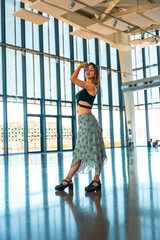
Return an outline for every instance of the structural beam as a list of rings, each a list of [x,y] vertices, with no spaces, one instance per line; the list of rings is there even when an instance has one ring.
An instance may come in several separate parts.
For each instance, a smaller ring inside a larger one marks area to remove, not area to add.
[[[121,88],[123,92],[124,93],[133,91],[142,90],[142,89],[144,90],[146,89],[155,87],[160,86],[160,75],[158,75],[154,77],[144,78],[139,80],[126,82],[122,84]]]

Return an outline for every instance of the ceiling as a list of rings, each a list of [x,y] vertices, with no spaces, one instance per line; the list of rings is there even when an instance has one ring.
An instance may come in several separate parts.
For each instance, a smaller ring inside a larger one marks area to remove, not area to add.
[[[130,51],[135,46],[145,47],[147,40],[144,42],[140,39],[137,41],[131,41],[129,36],[144,32],[152,32],[160,29],[160,0],[108,0],[104,1],[100,0],[75,0],[75,5],[71,10],[68,7],[72,1],[70,0],[19,0],[28,5],[31,9],[35,9],[41,12],[46,13],[71,25],[78,29],[69,34],[73,35],[88,39],[97,38],[102,40],[110,44],[115,48],[121,51]],[[29,21],[33,22],[37,24],[42,24],[50,19],[38,14],[36,18],[35,14],[33,14],[33,19],[31,15],[33,13],[28,11],[28,16],[27,16],[27,11],[23,12],[25,10],[21,8],[18,12],[13,13],[13,15]],[[157,42],[154,38],[156,37],[149,35],[148,38],[148,46],[153,44],[160,45],[160,39],[156,35]],[[95,17],[95,13],[98,13],[101,19],[99,20]],[[130,32],[125,28],[129,25]],[[117,25],[113,26],[113,21],[115,20],[116,24]],[[41,21],[37,22],[37,17]]]

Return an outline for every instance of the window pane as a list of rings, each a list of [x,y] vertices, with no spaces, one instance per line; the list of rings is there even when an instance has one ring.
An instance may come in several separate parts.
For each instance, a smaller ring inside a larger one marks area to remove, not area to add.
[[[5,0],[5,10],[6,26],[6,43],[10,44],[15,45],[15,34],[14,27],[15,29],[14,20],[14,16],[12,14],[14,11],[14,0]]]
[[[158,124],[157,124],[160,120],[160,109],[149,109],[148,113],[149,115],[149,128],[150,138],[151,138],[153,142],[160,139],[160,125]]]
[[[1,20],[1,10],[0,13],[0,41],[2,41],[2,37],[1,32],[2,31],[1,28],[1,23],[2,25]],[[1,0],[0,2],[0,10],[1,8]]]
[[[13,17],[15,18],[16,26],[16,44],[17,46],[21,46],[21,19],[17,17]],[[16,10],[17,12],[20,8],[20,1],[15,1],[16,6]]]
[[[45,111],[46,115],[57,115],[57,103],[56,102],[46,101],[45,106]]]
[[[44,23],[43,26],[43,51],[47,53],[54,54],[55,54],[55,30],[54,19],[53,17],[48,15],[48,14],[43,13],[43,16],[51,18],[50,19],[49,21]]]
[[[83,81],[85,81],[85,72],[84,68],[82,68],[79,73],[78,78],[79,79]],[[75,86],[75,94],[78,93],[78,90],[79,92],[82,88],[76,85]],[[74,65],[75,71],[79,65],[80,64],[75,64],[75,67]]]
[[[49,48],[50,50],[49,35],[49,21],[48,21],[44,23],[43,26],[43,51],[47,53],[50,53]],[[43,16],[48,17],[48,15],[44,13],[43,12]]]
[[[22,96],[22,71],[21,56],[21,52],[10,49],[6,49],[7,61],[7,94],[10,95]]]
[[[144,90],[139,90],[138,93],[138,104],[144,104]]]
[[[48,118],[50,117],[46,118],[46,137],[47,151],[50,150],[57,150],[57,123],[56,118]]]
[[[45,77],[44,75],[45,79],[45,98],[48,99],[57,99],[57,86],[56,82],[57,84],[56,77],[56,60],[52,58],[44,57],[44,71]]]
[[[39,55],[29,54],[31,53],[26,53],[26,60],[27,78],[27,96],[30,97],[35,98],[39,98],[40,96],[40,70]]]
[[[77,37],[77,42],[78,52],[77,50],[78,54],[78,61],[83,61],[84,58],[82,48],[83,50],[83,39],[79,37]]]
[[[5,186],[4,181],[5,183],[5,177],[4,162],[4,157],[0,157],[0,191],[1,201],[0,208],[1,216],[5,216],[6,212],[6,198],[7,194],[6,193]],[[4,227],[3,226],[3,231],[1,226],[1,235],[2,237],[2,232],[4,231]],[[1,219],[1,225],[2,227],[3,221],[5,221],[4,217],[2,221]]]
[[[146,125],[145,110],[136,110],[135,113],[135,117],[136,133],[136,142],[137,146],[144,146],[145,144],[145,147],[147,143],[146,132]]]
[[[40,114],[40,101],[36,100],[27,100],[27,113],[30,114]]]
[[[119,106],[119,98],[118,87],[119,89],[118,84],[118,74],[114,72],[112,72],[112,97],[113,105],[115,106]]]
[[[136,64],[135,53],[135,49],[131,51],[132,65],[132,69],[135,69],[136,68]]]
[[[72,110],[71,105],[72,107],[71,103],[61,103],[62,115],[69,115],[67,116],[71,115],[70,116],[72,115]]]
[[[22,85],[21,68],[21,63],[20,54],[19,52],[17,56],[17,52],[15,50],[7,49],[6,48],[7,60],[7,91],[8,95],[22,95]],[[17,73],[18,70],[18,73],[20,69],[20,72],[19,77]],[[17,66],[20,68],[19,70],[18,68],[17,70]],[[19,66],[18,65],[19,62]]]
[[[72,100],[71,93],[71,82],[70,78],[71,74],[70,69],[70,62],[60,61],[60,67],[61,71],[60,69],[61,75],[61,99],[63,100],[70,101]]]
[[[41,151],[40,134],[40,118],[38,117],[28,117],[28,139],[29,151]]]
[[[103,106],[102,113],[102,122],[103,136],[105,147],[111,147],[110,136],[110,126],[109,113],[109,109],[107,109],[107,108]]]
[[[107,63],[106,48],[106,43],[104,41],[100,40],[99,39],[100,53],[100,65],[104,67],[107,67]]]
[[[120,113],[118,108],[114,108],[113,111],[113,121],[114,137],[114,146],[116,147],[120,147],[121,145],[121,138],[120,123]]]
[[[88,53],[88,62],[92,62],[95,63],[95,39],[94,39],[87,40],[88,44],[87,43]]]
[[[39,51],[39,26],[36,24],[34,24],[28,21],[25,21],[25,26],[26,34],[25,32],[26,40],[26,48],[33,49]],[[26,5],[25,4],[25,9],[31,11],[35,13],[38,13],[38,11],[32,10]]]
[[[49,30],[50,44],[50,52],[51,54],[55,54],[55,30],[54,19],[51,15],[50,17],[49,26]]]
[[[109,105],[108,94],[108,78],[107,71],[105,70],[101,70],[101,84],[100,82],[101,88],[102,103],[103,104]]]
[[[150,51],[149,56],[150,62],[149,63],[150,65],[157,64],[157,46],[156,45],[152,45],[150,46],[149,47],[149,53]]]
[[[112,69],[116,69],[117,71],[117,50],[114,48],[110,47],[110,51],[111,61],[111,67]]]
[[[159,75],[158,74],[158,66],[151,66],[153,67],[146,68],[146,77],[151,77]]]
[[[24,140],[23,121],[23,103],[21,102],[8,102],[7,106],[8,122],[8,147],[9,153],[18,152],[24,152]]]
[[[50,60],[51,68],[51,98],[53,99],[57,99],[57,83],[56,78],[57,80],[56,65],[56,60],[51,58]]]
[[[84,58],[82,48],[83,50],[83,39],[79,37],[75,36],[73,36],[74,50],[74,59],[79,61],[83,61]],[[73,31],[77,30],[75,29],[77,28],[73,28]],[[73,47],[71,46],[70,46],[71,48]]]
[[[98,116],[98,106],[97,105],[93,105],[92,112],[95,117],[96,117],[97,121],[99,121]]]
[[[26,42],[26,48],[32,49],[33,47],[33,24],[31,22],[27,21],[25,21],[25,34],[26,40],[25,38]],[[26,4],[25,7],[26,10],[30,10]]]
[[[2,51],[1,50],[2,50],[0,46],[0,93],[1,95],[3,93],[2,86]]]
[[[159,102],[160,98],[159,97],[159,87],[155,87],[151,89],[152,91],[152,103],[157,102]]]
[[[62,135],[63,145],[63,149],[71,149],[73,148],[72,143],[72,130],[71,119],[69,118],[62,118]]]
[[[60,20],[59,21],[59,36],[60,52],[60,56],[66,57],[68,58],[70,57],[69,42],[69,25],[65,23]]]
[[[142,67],[142,49],[140,47],[136,47],[135,50],[135,65],[136,63],[135,67],[137,68]]]
[[[0,100],[0,117],[1,115],[0,120],[0,153],[3,153],[4,146],[3,143],[3,103],[1,98]]]
[[[70,50],[69,45],[70,47],[69,42],[69,25],[66,23],[64,23],[64,34],[63,38],[64,44],[64,57],[70,58]]]
[[[16,85],[15,70],[15,50],[7,49],[6,48],[6,53],[7,61],[6,65],[7,69],[7,91],[8,95],[15,95],[16,89],[16,87],[17,83]]]

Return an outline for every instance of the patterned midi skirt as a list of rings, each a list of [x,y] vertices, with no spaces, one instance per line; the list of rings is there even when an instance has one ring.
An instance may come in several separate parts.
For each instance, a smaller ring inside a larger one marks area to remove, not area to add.
[[[78,171],[81,173],[87,173],[93,168],[95,168],[97,176],[102,169],[104,164],[107,160],[107,158],[103,139],[102,135],[102,131],[97,120],[93,114],[91,113],[86,113],[81,115],[78,118],[79,127],[78,134],[77,136],[75,149],[73,154],[73,158],[72,162],[71,167],[75,165],[77,162],[81,160],[81,164]]]

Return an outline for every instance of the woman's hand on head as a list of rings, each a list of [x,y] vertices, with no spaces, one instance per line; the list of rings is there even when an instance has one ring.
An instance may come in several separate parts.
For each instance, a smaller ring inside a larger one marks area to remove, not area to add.
[[[89,66],[90,65],[86,62],[83,62],[83,64],[82,62],[80,66],[83,68],[85,68]]]

